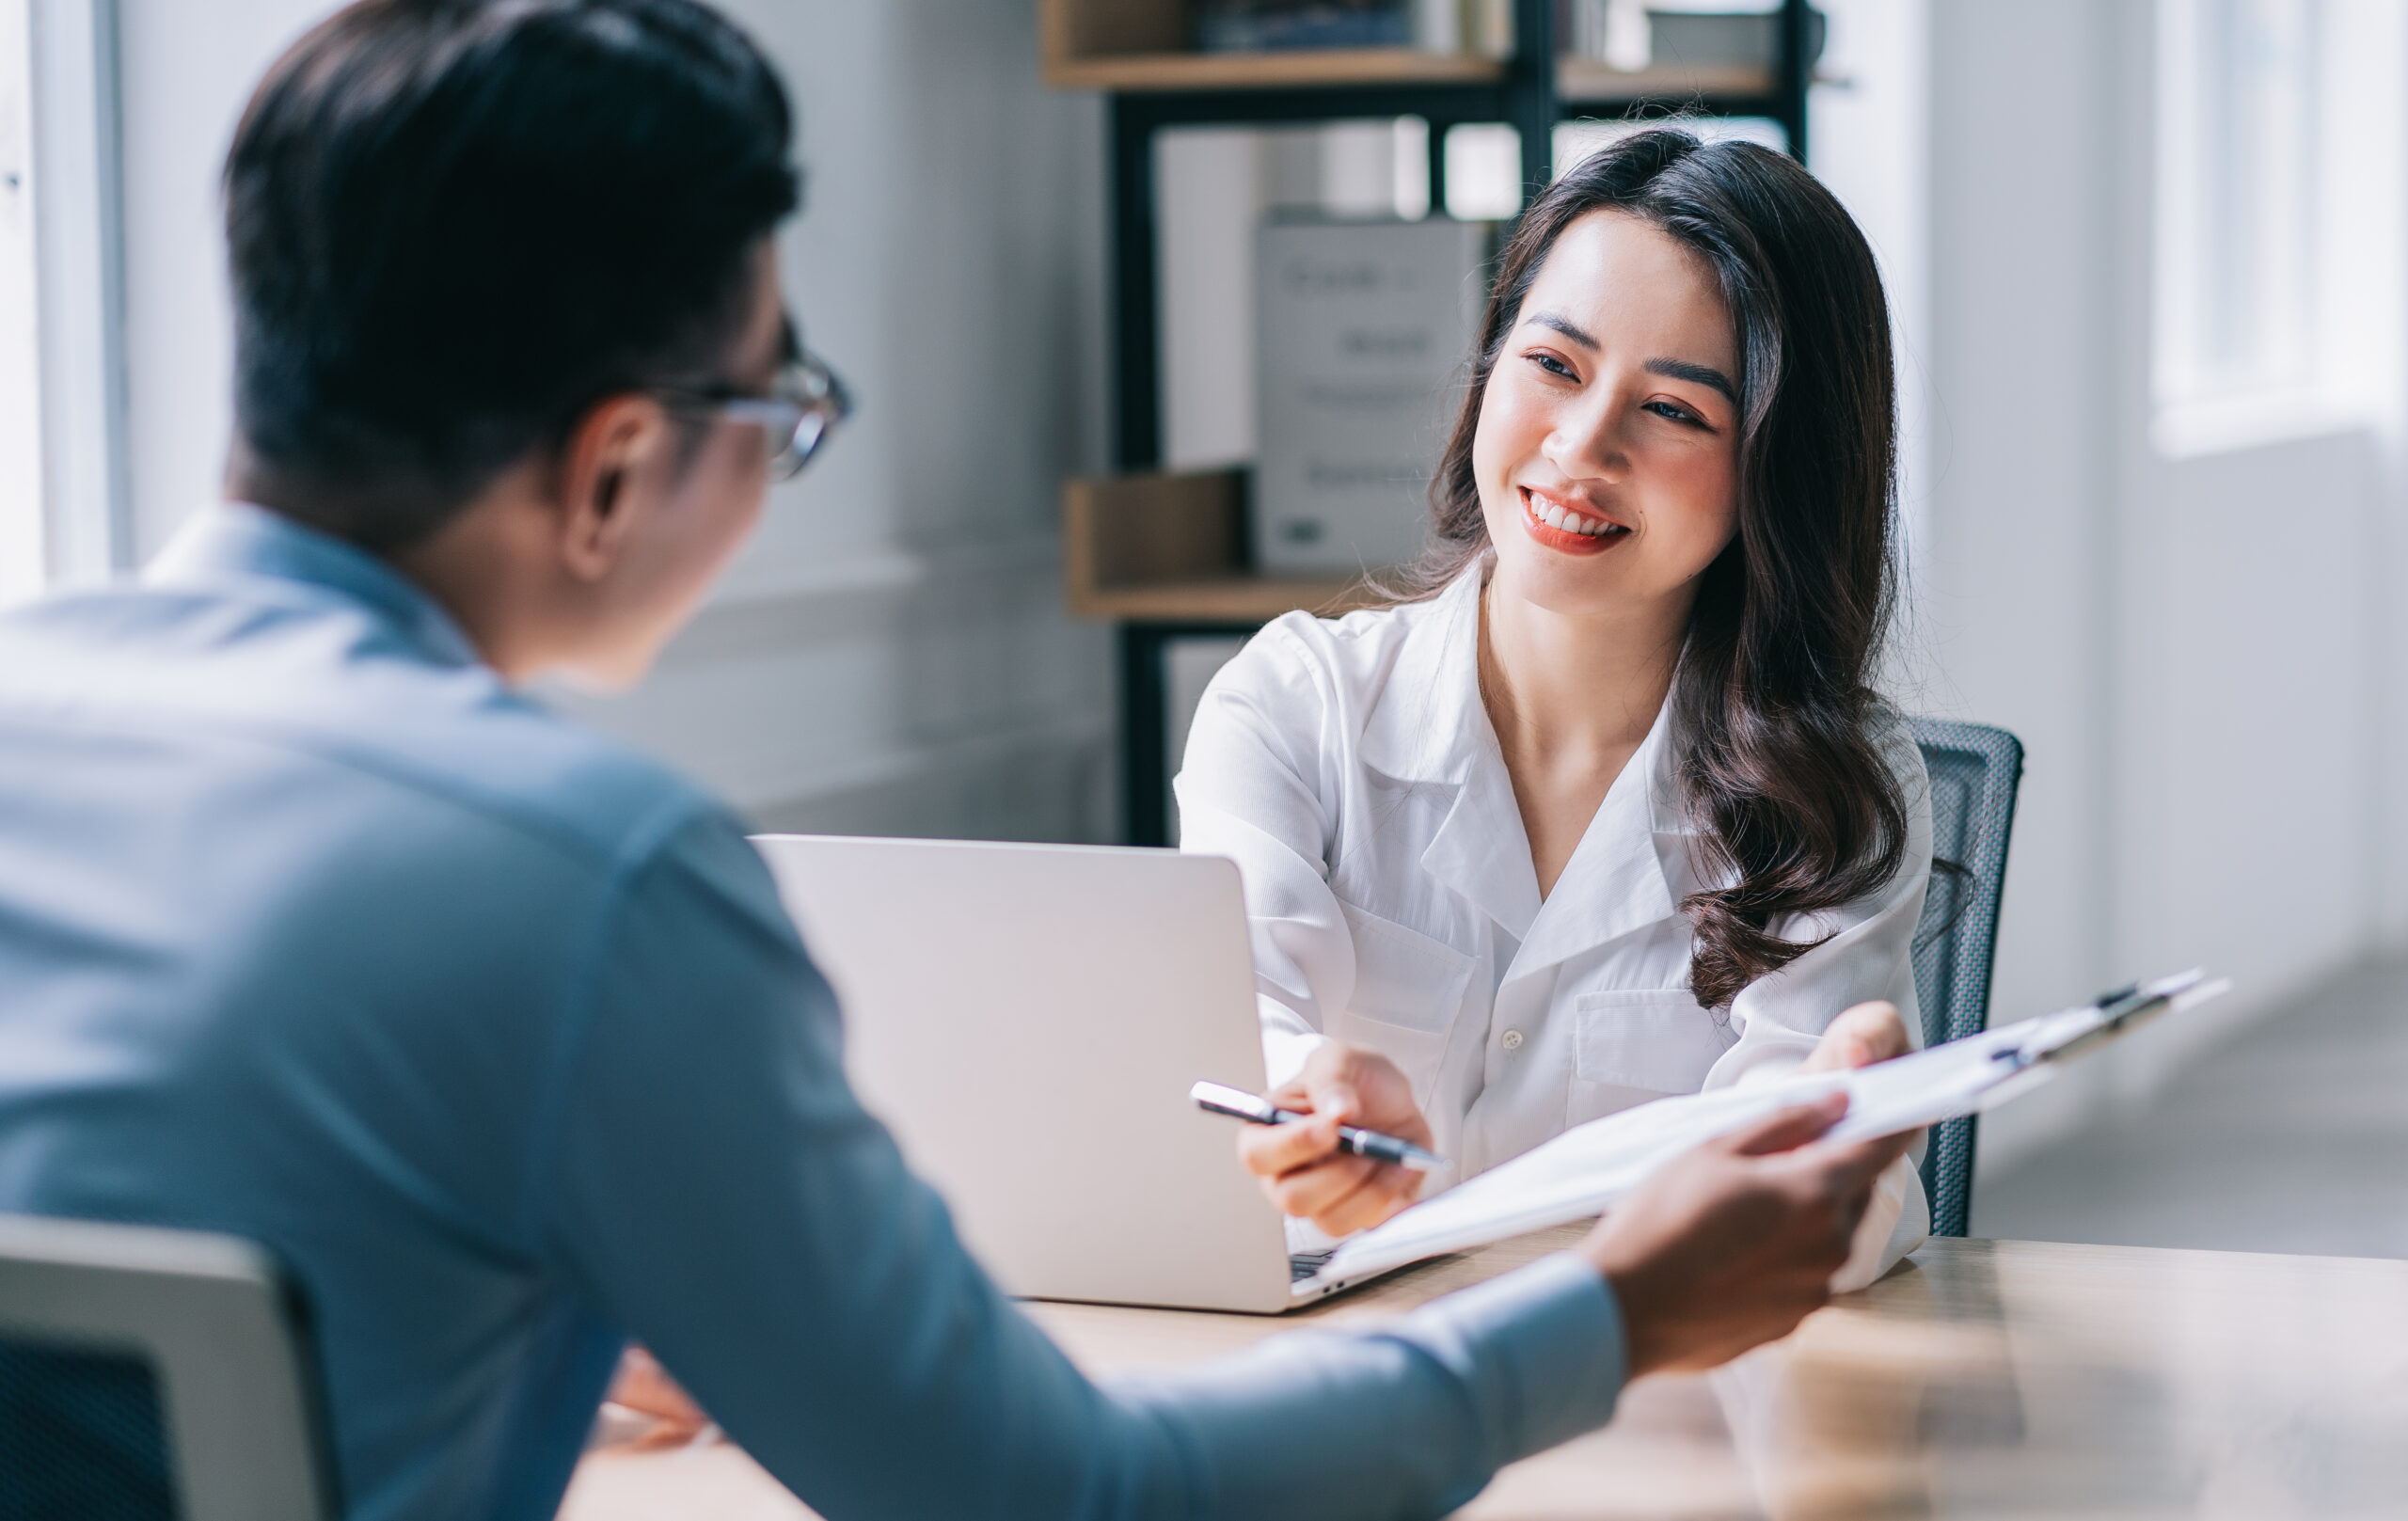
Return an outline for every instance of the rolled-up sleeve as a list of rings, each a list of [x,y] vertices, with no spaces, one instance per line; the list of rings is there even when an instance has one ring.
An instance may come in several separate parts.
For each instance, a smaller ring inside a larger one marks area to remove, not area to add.
[[[732,824],[694,824],[630,870],[595,949],[594,974],[547,1095],[550,1139],[529,1193],[546,1251],[602,1319],[646,1344],[751,1455],[831,1521],[858,1516],[1106,1518],[1438,1515],[1475,1495],[1496,1466],[1607,1420],[1624,1375],[1622,1326],[1609,1290],[1577,1258],[1555,1258],[1370,1331],[1280,1335],[1244,1355],[1141,1380],[1091,1384],[997,1289],[961,1247],[942,1200],[909,1172],[889,1133],[860,1107],[843,1077],[840,1021],[832,995],[782,914],[765,867]]]

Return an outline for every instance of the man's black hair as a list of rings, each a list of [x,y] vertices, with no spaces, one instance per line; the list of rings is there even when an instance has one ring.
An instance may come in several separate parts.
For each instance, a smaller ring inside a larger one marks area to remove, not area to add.
[[[238,483],[273,507],[377,551],[404,547],[431,534],[505,467],[564,436],[594,404],[615,392],[674,381],[711,381],[752,309],[752,250],[799,202],[787,99],[770,66],[737,28],[694,0],[360,0],[316,27],[274,66],[245,112],[225,168],[225,193],[236,327]]]

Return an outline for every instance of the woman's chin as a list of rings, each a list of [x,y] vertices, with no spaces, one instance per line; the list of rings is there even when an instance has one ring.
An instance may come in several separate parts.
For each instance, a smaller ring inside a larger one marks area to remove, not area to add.
[[[1563,616],[1586,616],[1631,609],[1635,601],[1647,599],[1644,590],[1628,572],[1634,568],[1616,555],[1573,557],[1526,543],[1509,547],[1499,546],[1490,583],[1492,595],[1504,595]]]

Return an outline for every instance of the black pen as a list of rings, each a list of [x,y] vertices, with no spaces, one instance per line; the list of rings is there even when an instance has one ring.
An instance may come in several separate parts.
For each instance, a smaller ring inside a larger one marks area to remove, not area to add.
[[[1199,1081],[1191,1087],[1191,1097],[1201,1109],[1258,1124],[1272,1125],[1312,1118],[1309,1115],[1279,1108],[1264,1098],[1228,1085]],[[1444,1165],[1445,1159],[1401,1137],[1350,1126],[1339,1128],[1339,1149],[1344,1151],[1427,1172]]]

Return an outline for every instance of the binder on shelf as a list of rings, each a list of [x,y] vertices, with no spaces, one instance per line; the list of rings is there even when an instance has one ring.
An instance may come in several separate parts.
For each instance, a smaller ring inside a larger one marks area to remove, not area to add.
[[[1402,47],[1434,53],[1509,56],[1513,46],[1512,0],[1199,0],[1193,10],[1192,34],[1196,49],[1210,53]]]
[[[1418,550],[1427,524],[1427,492],[1484,294],[1481,269],[1491,227],[1432,216],[1419,222],[1274,218],[1257,231],[1258,453],[1251,524],[1255,564],[1270,574],[1346,573],[1403,563]]]
[[[1195,46],[1203,52],[1246,52],[1294,49],[1409,46],[1415,40],[1418,0],[1197,0],[1193,12]]]
[[[1513,52],[1513,0],[1416,0],[1414,45],[1429,53],[1475,55],[1502,59]]]

